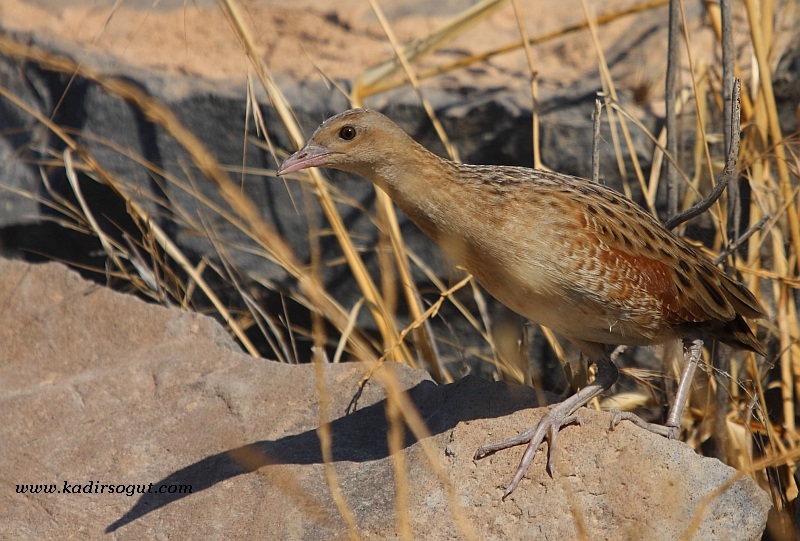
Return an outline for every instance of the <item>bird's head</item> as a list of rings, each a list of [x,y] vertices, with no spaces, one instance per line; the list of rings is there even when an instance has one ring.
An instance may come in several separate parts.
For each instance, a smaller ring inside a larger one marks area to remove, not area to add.
[[[280,176],[311,167],[331,168],[351,172],[370,179],[374,178],[376,170],[384,164],[392,163],[398,151],[406,147],[405,142],[412,140],[396,124],[380,113],[370,110],[354,109],[339,114],[325,121],[314,133],[305,146],[286,159],[280,166],[276,174]]]

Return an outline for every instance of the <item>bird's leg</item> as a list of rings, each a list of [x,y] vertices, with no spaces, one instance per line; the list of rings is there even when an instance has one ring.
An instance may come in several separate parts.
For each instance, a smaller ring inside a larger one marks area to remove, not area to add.
[[[696,339],[684,344],[686,362],[681,377],[675,399],[667,419],[667,427],[674,427],[678,431],[675,437],[679,436],[682,418],[688,400],[691,384],[700,359],[703,344],[702,340]]]
[[[615,412],[611,422],[611,430],[623,420],[630,421],[642,428],[670,439],[676,439],[680,436],[681,422],[688,398],[692,381],[701,356],[703,341],[697,339],[689,342],[684,342],[684,350],[685,362],[674,401],[670,411],[665,425],[660,425],[644,421],[637,415],[631,412]]]
[[[573,423],[580,424],[580,418],[574,412],[610,387],[616,382],[618,375],[618,368],[608,358],[597,361],[597,373],[594,381],[564,401],[551,408],[544,416],[537,425],[515,437],[483,446],[476,451],[474,459],[478,460],[497,451],[518,445],[528,443],[517,471],[505,491],[503,500],[516,488],[530,464],[540,444],[546,439],[548,443],[548,450],[547,471],[552,476],[555,471],[555,462],[557,438],[558,432],[562,427]]]

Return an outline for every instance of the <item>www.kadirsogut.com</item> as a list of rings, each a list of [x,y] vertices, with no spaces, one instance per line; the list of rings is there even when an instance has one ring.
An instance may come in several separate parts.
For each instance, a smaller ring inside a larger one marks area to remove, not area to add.
[[[124,494],[128,496],[133,496],[137,494],[151,494],[155,493],[168,494],[187,494],[192,492],[192,485],[166,484],[157,485],[153,483],[139,484],[110,484],[92,480],[86,483],[71,483],[65,480],[61,488],[56,484],[16,484],[16,490],[17,494]]]

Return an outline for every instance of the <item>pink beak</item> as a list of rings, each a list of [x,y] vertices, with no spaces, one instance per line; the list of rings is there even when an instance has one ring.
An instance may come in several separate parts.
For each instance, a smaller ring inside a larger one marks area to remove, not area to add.
[[[304,147],[287,158],[280,166],[277,171],[277,175],[280,176],[311,167],[316,167],[325,166],[325,159],[333,153],[326,148],[312,145]]]

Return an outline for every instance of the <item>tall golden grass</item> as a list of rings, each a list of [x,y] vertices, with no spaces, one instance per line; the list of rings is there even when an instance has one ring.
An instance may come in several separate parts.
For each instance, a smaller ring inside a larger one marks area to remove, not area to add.
[[[338,362],[345,354],[364,363],[365,379],[375,378],[386,388],[389,447],[395,458],[398,536],[412,539],[407,508],[408,482],[400,451],[405,426],[417,436],[431,465],[448,491],[450,513],[465,538],[476,539],[473,528],[463,516],[454,491],[428,442],[426,426],[389,371],[378,369],[387,360],[427,369],[439,383],[454,381],[437,351],[437,340],[429,323],[448,302],[487,343],[497,378],[531,384],[529,360],[494,329],[479,290],[466,274],[453,285],[444,284],[404,243],[392,202],[378,190],[372,218],[382,232],[379,285],[369,271],[335,203],[341,198],[320,171],[310,170],[301,182],[305,195],[317,202],[341,250],[344,261],[362,298],[352,306],[342,306],[327,290],[320,277],[322,260],[301,261],[208,149],[166,106],[131,84],[65,58],[0,35],[0,54],[88,80],[134,105],[180,144],[208,181],[213,183],[227,208],[205,197],[191,182],[167,173],[139,156],[135,161],[153,176],[189,194],[247,236],[253,252],[280,266],[297,284],[290,292],[242,273],[226,254],[228,250],[198,217],[178,211],[174,219],[192,230],[205,233],[217,250],[216,258],[192,261],[152,218],[130,184],[106,171],[71,133],[35,111],[6,88],[0,88],[0,97],[25,111],[63,141],[67,150],[50,156],[45,165],[64,168],[78,204],[56,196],[38,200],[61,212],[61,225],[97,236],[109,261],[107,272],[153,300],[193,309],[198,288],[208,299],[214,312],[250,354],[262,355],[248,333],[256,328],[281,362],[296,362],[296,335],[312,341],[315,363]],[[746,260],[726,252],[725,263],[756,293],[773,317],[758,323],[758,334],[768,344],[771,357],[762,363],[751,353],[730,362],[730,372],[717,372],[707,357],[707,377],[696,386],[684,423],[683,438],[699,451],[715,428],[722,426],[729,439],[719,458],[758,481],[772,496],[775,508],[768,529],[773,539],[794,539],[793,517],[798,491],[795,479],[800,443],[795,422],[800,379],[800,330],[796,307],[800,248],[798,213],[799,135],[782,135],[772,86],[775,4],[771,1],[744,0],[754,69],[735,67],[738,76],[752,82],[743,86],[739,171],[751,188]],[[634,176],[646,198],[641,203],[654,213],[663,160],[678,161],[665,151],[665,133],[647,134],[654,143],[651,175],[646,176],[633,149],[631,131],[646,129],[622,108],[600,41],[603,24],[664,6],[669,0],[654,0],[620,12],[595,16],[583,1],[586,23],[531,37],[521,14],[528,7],[516,1],[485,0],[412,43],[400,44],[376,0],[369,1],[395,54],[360,75],[348,99],[357,107],[369,96],[409,84],[417,90],[421,103],[452,159],[459,156],[422,89],[427,80],[481,63],[501,54],[526,54],[533,99],[538,100],[535,46],[577,32],[590,32],[603,85],[605,120],[611,127],[619,167],[624,174],[623,144],[629,147]],[[693,108],[698,142],[684,181],[690,186],[680,206],[686,209],[708,192],[723,159],[711,153],[714,107],[722,110],[723,90],[716,67],[690,61],[691,84],[682,91],[678,108]],[[295,149],[304,142],[290,105],[257,49],[247,18],[236,0],[220,0],[220,8],[241,45],[255,79],[248,86],[250,109],[260,133],[267,133],[252,86],[260,83]],[[517,19],[521,39],[484,51],[475,51],[460,61],[419,69],[418,61],[503,9]],[[76,170],[108,186],[123,201],[139,231],[139,240],[119,241],[102,229],[80,191]],[[352,511],[342,496],[331,461],[327,389],[320,383],[321,419],[319,432],[331,495],[353,539],[360,538]],[[302,329],[259,307],[259,296],[267,292],[278,294],[305,306],[312,315],[310,328]],[[603,404],[629,408],[652,402],[655,375],[629,368],[626,375],[642,383],[641,391],[608,397]],[[728,207],[735,203],[724,194],[712,211],[715,234],[709,255],[726,249],[735,239],[729,238]],[[228,305],[214,288],[209,276],[227,281],[242,298],[235,308]],[[412,278],[412,269],[422,269],[440,292],[432,298],[420,291]],[[358,317],[366,309],[378,330],[374,337],[359,328]],[[719,9],[707,3],[707,18],[721,40],[722,36]],[[458,290],[472,291],[478,309],[475,314],[457,298]],[[533,106],[534,163],[541,164],[538,148],[538,119]],[[545,329],[544,333],[560,360],[565,356],[556,338]],[[780,409],[767,412],[767,394],[779,396]],[[279,152],[267,141],[277,163],[292,148]],[[690,52],[692,37],[687,29],[681,39]],[[401,301],[408,320],[397,317]],[[720,408],[714,396],[727,396]],[[168,202],[155,200],[156,207],[168,207]]]

